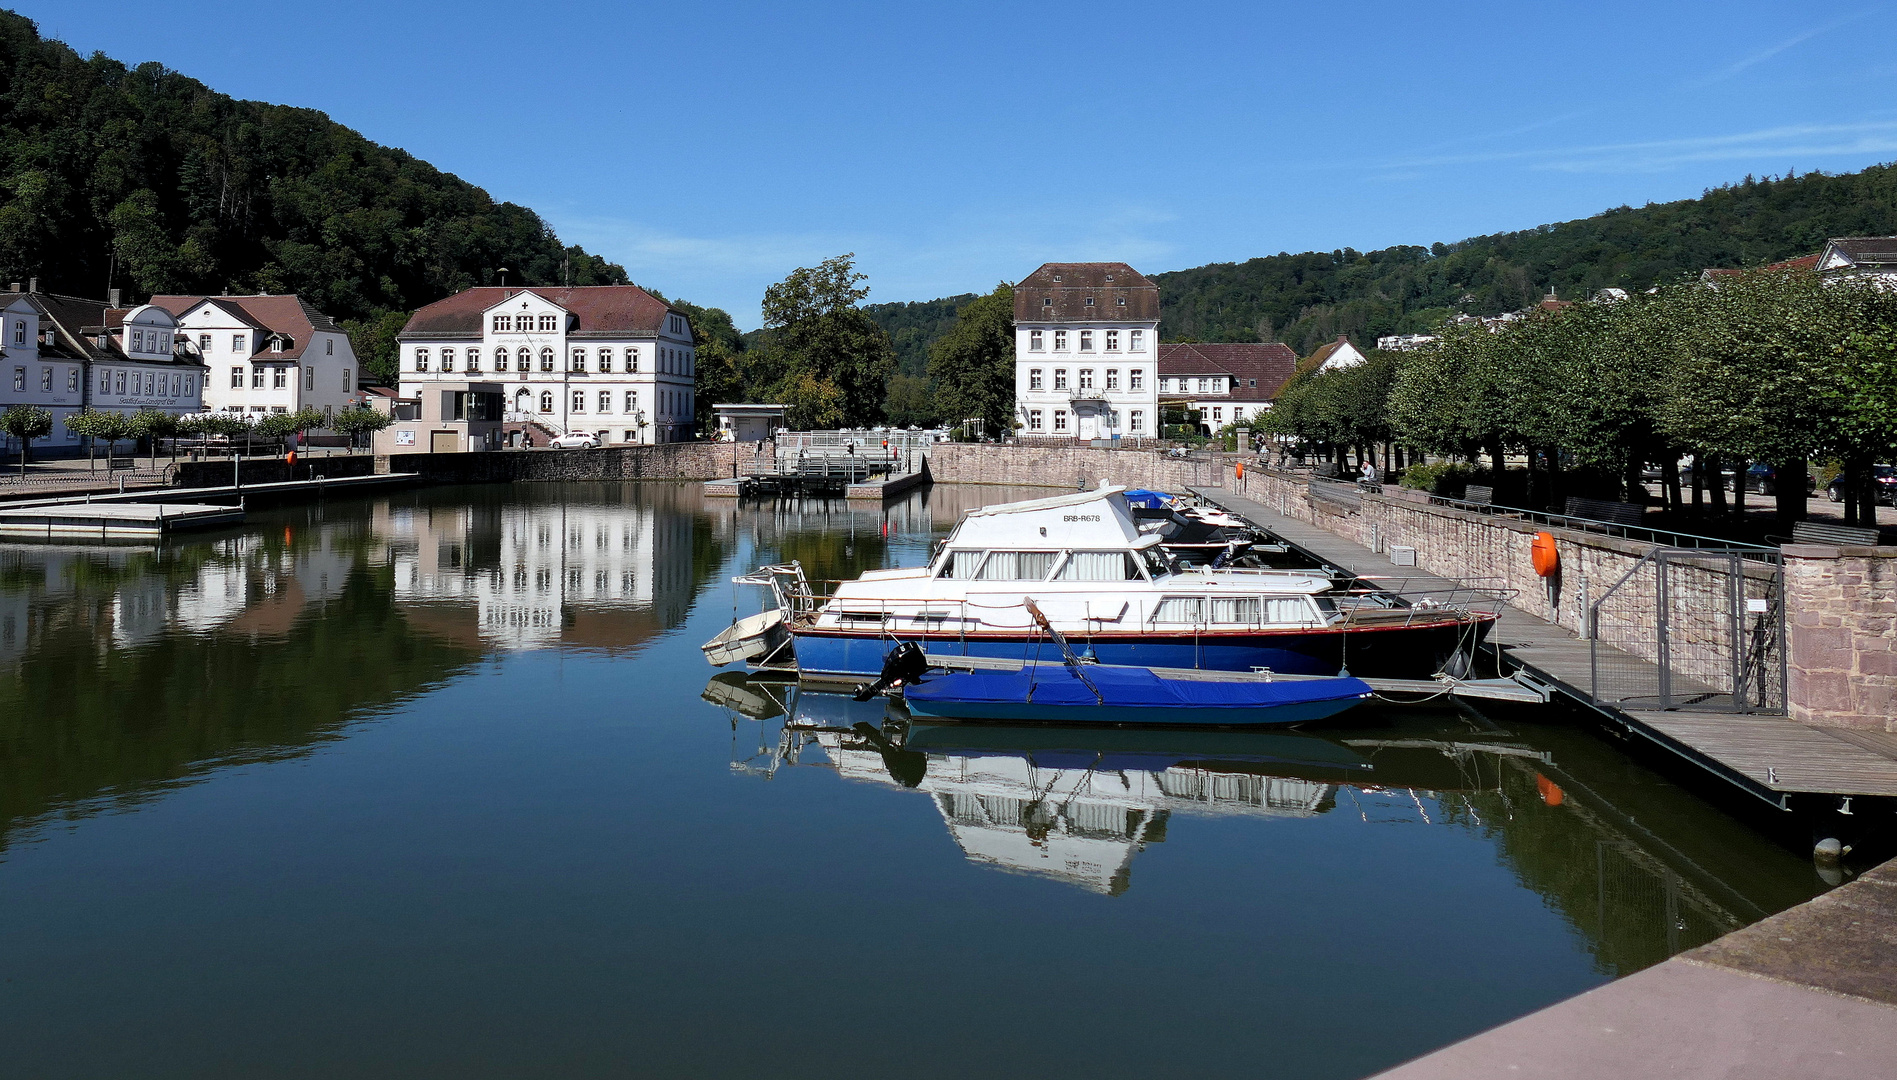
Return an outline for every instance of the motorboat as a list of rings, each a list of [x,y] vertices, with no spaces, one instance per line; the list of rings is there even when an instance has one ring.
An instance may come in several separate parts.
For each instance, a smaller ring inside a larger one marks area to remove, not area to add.
[[[868,571],[819,597],[794,566],[762,569],[742,579],[774,588],[800,676],[847,680],[876,676],[898,642],[915,641],[932,657],[959,656],[1032,661],[1046,638],[1024,604],[1030,596],[1085,661],[1120,666],[1414,678],[1430,678],[1459,656],[1465,664],[1492,626],[1495,612],[1426,600],[1411,604],[1393,596],[1339,590],[1328,571],[1190,567],[1165,553],[1160,536],[1142,532],[1121,487],[1101,489],[969,510],[924,566]]]
[[[932,719],[1071,724],[1185,725],[1206,727],[1288,725],[1329,718],[1372,696],[1371,688],[1357,677],[1247,678],[1228,672],[1226,678],[1180,678],[1147,668],[1057,663],[1027,664],[1016,670],[975,670],[931,674],[903,688],[904,703],[912,715]]]

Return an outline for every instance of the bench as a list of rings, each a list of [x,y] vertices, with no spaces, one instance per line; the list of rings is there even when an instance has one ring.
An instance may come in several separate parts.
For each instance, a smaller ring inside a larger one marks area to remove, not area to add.
[[[1471,484],[1466,487],[1464,495],[1460,501],[1470,504],[1488,506],[1493,504],[1493,486]]]
[[[1793,524],[1793,542],[1804,544],[1822,544],[1842,546],[1876,546],[1880,540],[1879,529],[1818,522],[1803,521]]]
[[[129,456],[110,456],[108,466],[108,471],[124,471],[135,470],[136,463],[134,458]]]
[[[1575,497],[1566,500],[1564,513],[1566,517],[1603,521],[1626,526],[1639,526],[1644,519],[1645,507],[1637,504]]]

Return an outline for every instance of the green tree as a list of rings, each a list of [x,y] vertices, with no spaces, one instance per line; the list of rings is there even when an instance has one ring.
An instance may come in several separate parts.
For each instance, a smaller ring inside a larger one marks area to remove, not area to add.
[[[103,412],[88,409],[68,416],[64,422],[68,430],[88,439],[89,471],[96,471],[96,442],[101,439],[108,440],[108,458],[117,441],[128,436],[128,421],[124,414],[117,412]]]
[[[798,268],[782,281],[767,288],[763,304],[764,325],[771,333],[770,348],[782,357],[784,402],[809,413],[814,401],[829,400],[832,390],[838,422],[848,426],[867,426],[881,422],[889,378],[895,369],[895,353],[887,333],[858,305],[868,294],[864,275],[854,269],[853,252],[825,260],[816,268]]]
[[[46,437],[52,433],[53,425],[52,414],[47,410],[38,406],[14,405],[0,413],[0,430],[21,442],[20,468],[23,478],[30,453],[30,444],[33,440]]]
[[[899,373],[891,377],[885,407],[885,412],[890,424],[897,427],[926,427],[937,422],[936,403],[927,377]]]
[[[372,434],[386,428],[391,421],[388,415],[377,410],[364,407],[356,407],[337,412],[328,425],[335,431],[348,437],[351,455],[355,452],[358,437],[363,434]]]
[[[1013,322],[1013,289],[1004,283],[988,294],[959,307],[953,327],[931,348],[928,371],[935,388],[935,414],[941,422],[955,423],[978,418],[990,434],[1003,434],[1012,430],[1015,410],[1015,348]]]
[[[148,440],[147,446],[155,470],[159,439],[176,435],[179,429],[179,418],[171,413],[149,408],[141,408],[127,420],[127,436],[137,439]]]
[[[388,311],[363,319],[343,319],[338,323],[350,339],[351,347],[363,371],[382,385],[395,386],[399,380],[399,344],[397,337],[411,315],[407,311]]]

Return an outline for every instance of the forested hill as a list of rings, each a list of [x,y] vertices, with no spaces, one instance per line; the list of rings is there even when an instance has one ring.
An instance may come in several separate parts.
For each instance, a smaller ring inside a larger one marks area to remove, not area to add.
[[[1585,296],[1606,285],[1634,290],[1696,274],[1704,268],[1751,266],[1815,252],[1832,236],[1897,234],[1897,166],[1884,165],[1851,174],[1753,179],[1707,191],[1698,199],[1615,209],[1584,219],[1425,247],[1401,246],[1365,253],[1348,250],[1277,255],[1152,275],[1161,290],[1162,338],[1219,341],[1281,340],[1303,355],[1343,333],[1365,347],[1384,334],[1426,331],[1452,313],[1491,314],[1523,308],[1552,288],[1563,299]],[[946,301],[905,305],[876,305],[871,311],[926,308]]]
[[[93,297],[120,286],[133,298],[160,292],[298,292],[331,316],[361,320],[407,311],[468,286],[493,283],[502,265],[513,283],[623,284],[624,269],[562,242],[531,209],[495,201],[481,189],[396,149],[380,146],[313,110],[233,99],[153,62],[130,68],[100,54],[84,59],[62,43],[40,37],[30,19],[0,10],[0,282],[38,278],[43,289]]]

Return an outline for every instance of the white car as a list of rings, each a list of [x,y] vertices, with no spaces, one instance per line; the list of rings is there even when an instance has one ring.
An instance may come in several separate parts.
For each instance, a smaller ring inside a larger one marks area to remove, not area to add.
[[[601,441],[595,433],[580,431],[570,431],[564,434],[554,437],[549,444],[552,448],[567,448],[593,449],[601,447]]]

